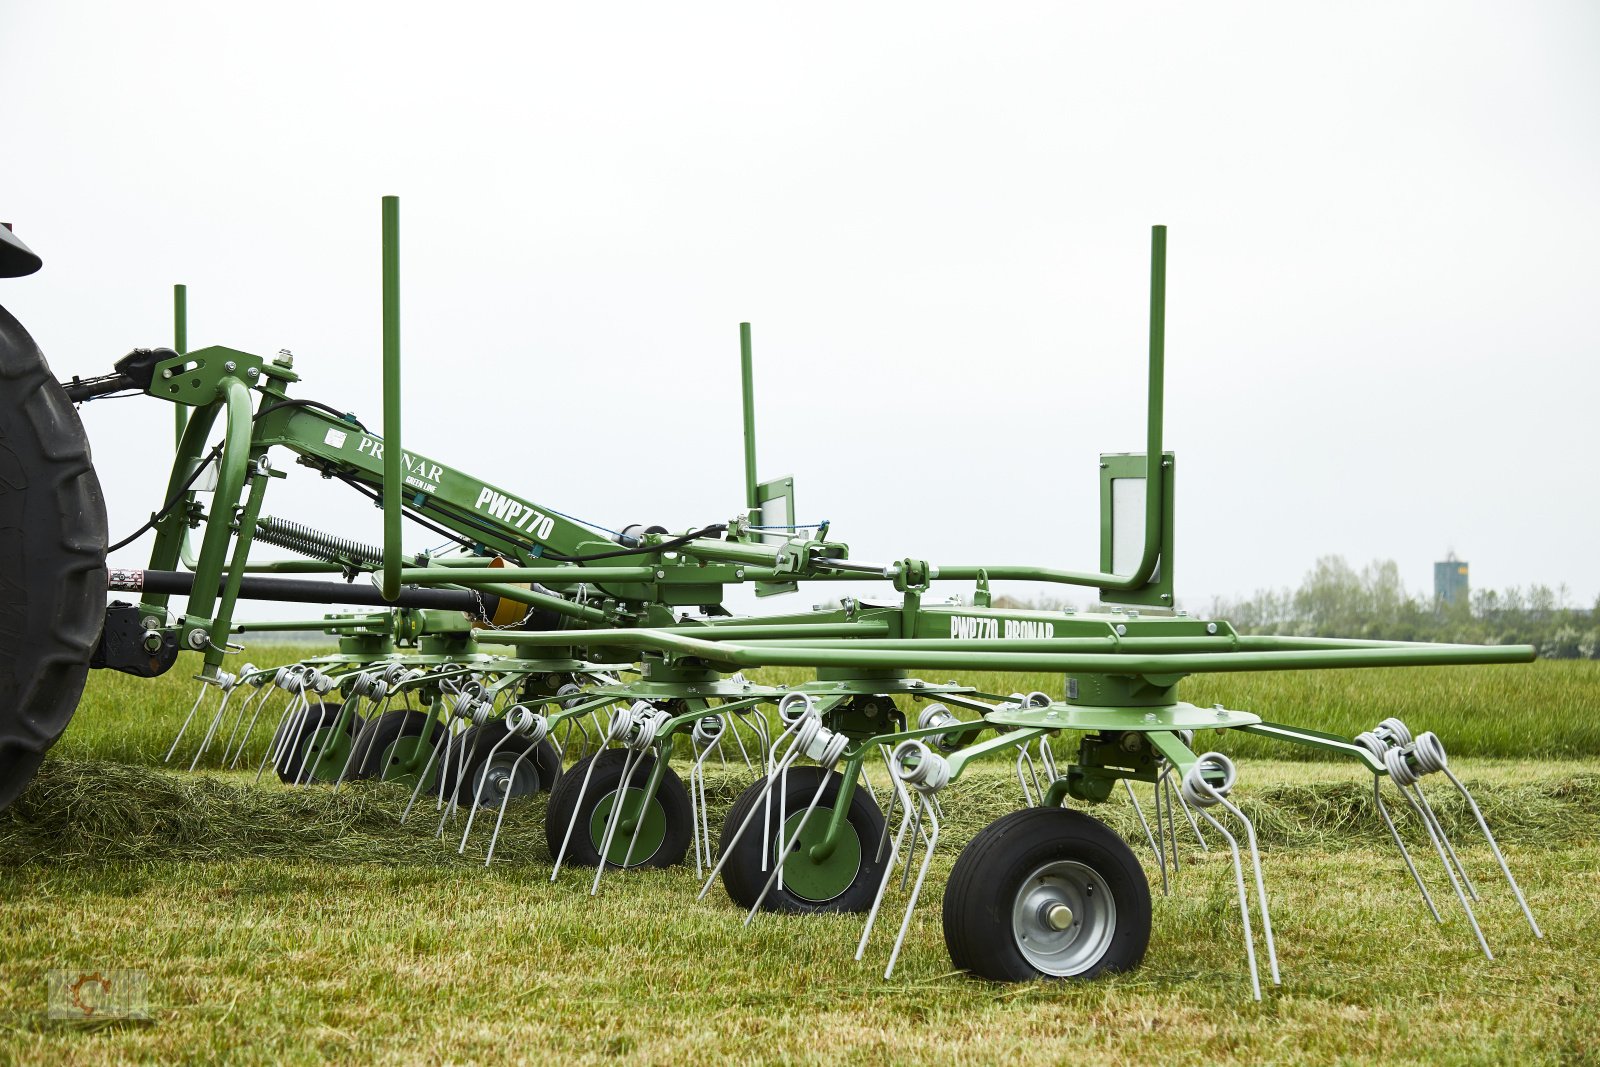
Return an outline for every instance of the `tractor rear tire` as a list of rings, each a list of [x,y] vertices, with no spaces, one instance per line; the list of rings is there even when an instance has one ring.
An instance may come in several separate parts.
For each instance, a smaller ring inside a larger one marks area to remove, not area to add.
[[[75,409],[52,375],[37,344],[15,318],[0,307],[0,810],[16,798],[32,779],[47,750],[63,732],[79,702],[105,616],[107,525],[104,501],[87,439]]]

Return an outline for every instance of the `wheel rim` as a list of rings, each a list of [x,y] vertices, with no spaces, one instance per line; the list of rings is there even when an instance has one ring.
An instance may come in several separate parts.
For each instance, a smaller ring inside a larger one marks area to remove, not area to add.
[[[799,829],[805,812],[792,813],[786,820],[781,840],[771,842],[774,860],[783,846],[799,830],[800,835],[795,848],[783,862],[783,888],[793,895],[814,903],[824,903],[835,899],[847,891],[860,873],[862,853],[859,836],[849,821],[842,822],[834,850],[821,860],[812,857],[811,848],[824,840],[834,813],[832,809],[819,806]]]
[[[420,736],[406,735],[398,738],[383,749],[379,756],[379,770],[377,776],[381,781],[394,781],[409,786],[414,786],[418,775],[427,762],[434,747]],[[425,790],[432,788],[437,779],[437,765],[429,773]]]
[[[332,782],[343,772],[353,742],[347,731],[335,731],[332,726],[318,728],[305,743],[296,778],[308,781]]]
[[[1080,862],[1060,859],[1041,865],[1026,878],[1015,896],[1012,909],[1012,928],[1017,947],[1029,964],[1045,975],[1060,977],[1081,974],[1091,969],[1108,951],[1115,931],[1117,910],[1108,883],[1096,870]]]
[[[531,758],[522,758],[518,754],[501,752],[479,769],[472,782],[473,797],[478,798],[481,804],[497,806],[506,798],[508,792],[513,798],[537,793],[540,786],[539,773]]]
[[[645,794],[643,788],[630,786],[627,790],[622,815],[614,832],[611,846],[605,853],[606,863],[617,866],[639,866],[654,857],[665,842],[667,822],[665,812],[658,798],[652,797],[644,811],[642,826],[637,822]],[[604,840],[607,823],[617,796],[616,790],[599,799],[589,821],[592,844],[598,853]],[[637,825],[638,834],[636,842],[633,835]]]

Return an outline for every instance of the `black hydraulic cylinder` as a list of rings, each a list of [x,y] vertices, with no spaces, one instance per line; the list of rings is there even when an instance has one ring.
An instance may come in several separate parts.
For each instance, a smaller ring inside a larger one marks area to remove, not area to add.
[[[299,603],[450,610],[459,611],[481,620],[492,619],[499,605],[499,596],[471,591],[408,586],[401,589],[398,598],[387,601],[375,586],[339,582],[284,578],[270,578],[246,575],[241,580],[239,597],[244,599]],[[186,572],[120,569],[113,568],[108,571],[108,587],[111,591],[165,594],[188,594],[193,590],[194,574]]]

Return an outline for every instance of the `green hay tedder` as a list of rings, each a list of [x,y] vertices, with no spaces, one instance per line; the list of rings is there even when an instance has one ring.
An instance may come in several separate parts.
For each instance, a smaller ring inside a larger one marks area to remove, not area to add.
[[[1166,229],[1152,230],[1146,450],[1100,457],[1100,557],[1094,570],[856,557],[824,524],[801,524],[792,479],[757,479],[750,329],[740,326],[746,486],[726,515],[694,529],[603,528],[538,503],[541,486],[503,488],[403,447],[400,402],[398,203],[383,200],[383,411],[376,427],[303,391],[292,361],[216,346],[188,350],[180,286],[175,347],[133,350],[103,376],[57,381],[22,325],[0,311],[0,806],[17,797],[71,717],[91,666],[152,678],[170,669],[183,649],[204,657],[195,700],[166,758],[272,773],[289,785],[337,790],[358,779],[409,792],[406,819],[428,810],[463,852],[476,838],[492,863],[508,802],[544,802],[552,881],[583,867],[582,890],[597,892],[606,873],[644,866],[694,865],[701,896],[719,882],[749,921],[762,911],[862,913],[861,958],[888,897],[903,909],[884,974],[892,972],[941,835],[941,792],[981,757],[1012,762],[1021,805],[973,836],[956,859],[942,901],[945,937],[954,966],[988,979],[1086,978],[1139,965],[1151,934],[1151,887],[1133,847],[1088,811],[1123,797],[1135,806],[1166,891],[1182,837],[1228,851],[1253,995],[1280,976],[1254,826],[1231,798],[1237,770],[1224,754],[1193,750],[1197,730],[1238,730],[1345,755],[1372,776],[1376,810],[1433,919],[1444,922],[1437,896],[1453,895],[1486,957],[1491,951],[1472,909],[1479,892],[1419,783],[1436,772],[1462,795],[1536,936],[1539,928],[1471,796],[1451,771],[1439,739],[1389,718],[1353,739],[1178,699],[1184,677],[1198,673],[1526,662],[1534,649],[1250,635],[1176,609],[1173,580],[1175,459],[1162,445]],[[170,475],[148,525],[114,546],[77,404],[132,391],[176,405],[180,434]],[[266,511],[285,456],[382,504],[383,544],[363,544]],[[723,607],[728,588],[747,584],[760,596],[838,581],[883,584],[880,598],[835,597],[812,611],[741,617]],[[316,629],[337,640],[324,655],[271,670],[245,663],[236,635],[271,629]],[[1085,612],[1010,609],[991,604],[991,581],[1083,586],[1107,607]],[[706,762],[746,767],[751,781],[716,828],[707,813]],[[989,693],[952,679],[975,672],[1045,672],[1061,679],[1054,692]],[[345,613],[254,623],[237,617],[241,600],[339,605]],[[1446,875],[1425,879],[1383,798],[1398,795]],[[15,236],[0,230],[0,275],[27,274],[41,264]],[[155,545],[143,570],[108,565],[108,556],[151,529]],[[801,667],[812,680],[784,688],[747,680],[745,670]],[[427,554],[402,547],[407,522],[455,547]],[[970,596],[934,602],[933,581],[970,583]],[[257,542],[293,551],[294,560],[251,558]],[[106,605],[108,590],[138,598]]]

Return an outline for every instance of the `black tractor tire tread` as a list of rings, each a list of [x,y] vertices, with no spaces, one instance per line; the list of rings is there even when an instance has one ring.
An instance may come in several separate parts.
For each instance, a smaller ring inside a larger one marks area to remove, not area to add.
[[[81,421],[32,338],[4,308],[0,308],[0,654],[0,810],[7,806],[32,779],[47,750],[64,731],[80,699],[105,616],[107,526],[104,499]]]

